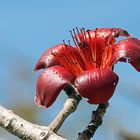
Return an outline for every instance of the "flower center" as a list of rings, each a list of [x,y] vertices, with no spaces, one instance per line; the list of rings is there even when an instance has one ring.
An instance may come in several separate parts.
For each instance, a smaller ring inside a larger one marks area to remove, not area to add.
[[[52,53],[55,57],[56,61],[60,63],[59,64],[66,68],[66,69],[72,73],[75,77],[80,74],[86,69],[84,69],[84,65],[83,61],[78,52],[75,47],[74,49],[70,44],[68,45],[65,44],[62,49],[61,53],[53,52]]]
[[[79,30],[80,29],[76,28],[77,31],[77,35],[74,29],[73,28],[73,33],[71,30],[70,32],[73,40],[78,51],[84,62],[86,66],[86,69],[89,70],[95,68],[101,68],[112,67],[113,63],[113,54],[114,50],[115,38],[113,34],[114,33],[113,28],[111,31],[109,35],[107,37],[106,34],[104,34],[102,36],[98,33],[98,29],[94,30],[94,32],[89,30],[85,31],[85,29],[83,28]]]
[[[64,42],[64,46],[61,52],[62,53],[57,53],[53,52],[53,56],[54,55],[56,60],[69,71],[75,76],[77,76],[83,72],[84,71],[93,69],[98,68],[112,68],[113,64],[114,64],[113,55],[114,50],[115,38],[113,35],[113,29],[108,36],[98,34],[98,29],[94,30],[94,33],[92,30],[92,32],[88,30],[86,32],[84,28],[80,29],[76,28],[77,32],[73,29],[73,33],[71,30],[70,32],[76,48],[72,47],[69,42],[69,45],[66,45]]]

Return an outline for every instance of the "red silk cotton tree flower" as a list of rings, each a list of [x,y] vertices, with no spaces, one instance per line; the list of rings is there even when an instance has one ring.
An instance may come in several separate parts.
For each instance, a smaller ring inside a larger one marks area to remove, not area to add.
[[[44,69],[44,70],[37,80],[36,87],[36,95],[35,100],[37,104],[43,106],[48,107],[52,105],[61,91],[63,89],[67,86],[73,84],[81,96],[87,98],[90,104],[97,104],[105,102],[109,100],[112,96],[114,92],[119,79],[116,73],[113,72],[114,63],[115,65],[119,61],[126,62],[130,63],[137,71],[140,71],[140,40],[137,39],[130,36],[128,32],[122,29],[118,28],[100,28],[93,30],[88,30],[75,28],[77,29],[70,32],[75,45],[75,47],[71,46],[70,43],[66,44],[59,44],[50,48],[43,54],[39,60],[36,65],[35,70],[36,71],[40,69]],[[126,38],[116,43],[116,38],[120,36],[124,36]]]

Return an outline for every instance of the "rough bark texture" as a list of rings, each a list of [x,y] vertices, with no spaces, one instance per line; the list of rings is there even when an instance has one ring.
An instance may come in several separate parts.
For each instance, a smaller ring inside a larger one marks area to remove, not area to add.
[[[109,105],[109,103],[107,102],[105,103],[99,104],[98,109],[97,107],[96,111],[93,111],[92,114],[90,123],[88,125],[82,133],[79,133],[78,139],[76,140],[90,140],[94,135],[97,129],[100,125],[102,125],[103,118],[107,108]]]
[[[64,104],[64,106],[60,112],[56,117],[51,123],[48,127],[54,132],[57,132],[62,125],[66,118],[77,109],[77,107],[81,99],[81,97],[72,86],[68,86],[64,89],[65,91],[69,97]]]
[[[34,124],[31,123],[27,121],[16,115],[13,111],[9,110],[8,110],[5,108],[1,106],[0,107],[0,126],[4,128],[11,133],[16,136],[20,138],[20,139],[27,140],[65,140],[67,139],[60,137],[62,136],[57,135],[47,127],[41,126]]]
[[[68,86],[64,89],[68,96],[68,98],[65,103],[64,106],[60,112],[54,120],[55,121],[52,121],[48,127],[42,126],[36,125],[38,124],[33,124],[25,120],[18,116],[12,111],[0,106],[0,126],[4,128],[11,133],[21,139],[26,140],[67,140],[57,134],[56,134],[59,129],[60,128],[67,117],[76,110],[79,103],[81,99],[81,97],[75,89],[71,86]],[[99,105],[96,111],[93,111],[91,119],[91,121],[89,124],[82,133],[79,134],[78,139],[79,140],[89,140],[94,134],[96,130],[102,123],[102,119],[107,108],[109,104],[108,103],[104,103]]]
[[[140,135],[139,134],[135,134],[131,132],[126,131],[122,130],[124,131],[121,131],[120,136],[123,140],[140,140]]]
[[[38,124],[33,124],[23,119],[15,114],[12,110],[8,110],[5,108],[1,106],[0,107],[0,126],[4,128],[11,133],[16,136],[24,140],[66,140],[66,139],[56,134],[56,133],[62,125],[65,120],[69,115],[75,111],[81,99],[81,97],[72,86],[69,86],[64,89],[68,96],[68,98],[65,103],[64,106],[58,115],[54,120],[48,127],[42,126],[36,125]]]

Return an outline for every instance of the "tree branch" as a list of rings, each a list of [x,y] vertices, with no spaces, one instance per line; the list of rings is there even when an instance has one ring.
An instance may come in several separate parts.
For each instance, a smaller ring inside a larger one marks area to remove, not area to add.
[[[64,104],[64,106],[58,115],[54,120],[48,127],[36,125],[29,122],[16,115],[13,111],[9,110],[1,106],[0,107],[0,126],[1,126],[14,135],[24,140],[67,140],[54,133],[55,132],[59,131],[58,130],[62,125],[65,120],[71,113],[75,111],[81,99],[81,97],[77,92],[72,86],[68,86],[64,89],[65,91],[69,97],[68,98]]]
[[[68,86],[64,89],[68,96],[68,98],[64,104],[64,106],[60,112],[57,116],[50,124],[48,127],[42,126],[36,125],[38,124],[33,124],[25,120],[18,116],[12,111],[0,106],[0,126],[1,126],[14,135],[24,140],[66,140],[66,139],[56,134],[55,134],[59,129],[60,128],[67,117],[76,110],[79,103],[81,99],[81,97],[75,89],[71,86]],[[79,140],[89,140],[94,134],[97,128],[102,124],[102,120],[108,106],[109,106],[108,102],[106,103],[99,104],[99,105],[95,112],[94,110],[92,113],[91,121],[89,124],[82,133],[79,134],[78,139]]]
[[[120,136],[125,140],[140,140],[140,135],[138,134],[134,134],[134,133],[123,130],[122,132],[121,130]]]
[[[67,140],[63,138],[62,137],[57,135],[47,127],[41,126],[34,124],[31,123],[27,121],[16,115],[13,111],[9,110],[8,110],[5,108],[1,106],[0,107],[0,126],[4,128],[11,133],[16,136],[24,140]]]
[[[62,125],[65,120],[69,115],[75,111],[81,99],[81,97],[77,92],[72,86],[68,86],[64,89],[65,91],[69,97],[64,104],[64,106],[60,112],[56,117],[51,123],[48,127],[54,132],[57,132]]]
[[[90,140],[90,137],[91,139],[94,135],[94,134],[99,126],[102,124],[102,120],[106,111],[106,110],[109,105],[109,103],[107,102],[105,103],[99,104],[98,109],[97,107],[96,111],[93,111],[92,114],[90,123],[88,125],[82,133],[79,133],[78,139],[76,140]]]

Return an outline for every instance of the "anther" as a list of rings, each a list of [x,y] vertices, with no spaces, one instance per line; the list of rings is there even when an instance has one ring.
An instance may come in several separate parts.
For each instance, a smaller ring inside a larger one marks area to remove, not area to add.
[[[85,31],[87,32],[91,31],[89,30],[89,29]]]
[[[83,28],[82,29],[85,33],[85,28]]]
[[[76,33],[74,27],[73,30],[74,36],[76,36]]]
[[[74,28],[73,27],[73,32],[74,33],[70,32],[74,42],[76,46],[77,46],[79,42]]]
[[[98,29],[99,28],[94,29],[97,31]]]
[[[77,26],[76,29],[78,34],[79,34],[79,30]]]
[[[81,34],[83,34],[83,29],[80,29]]]

